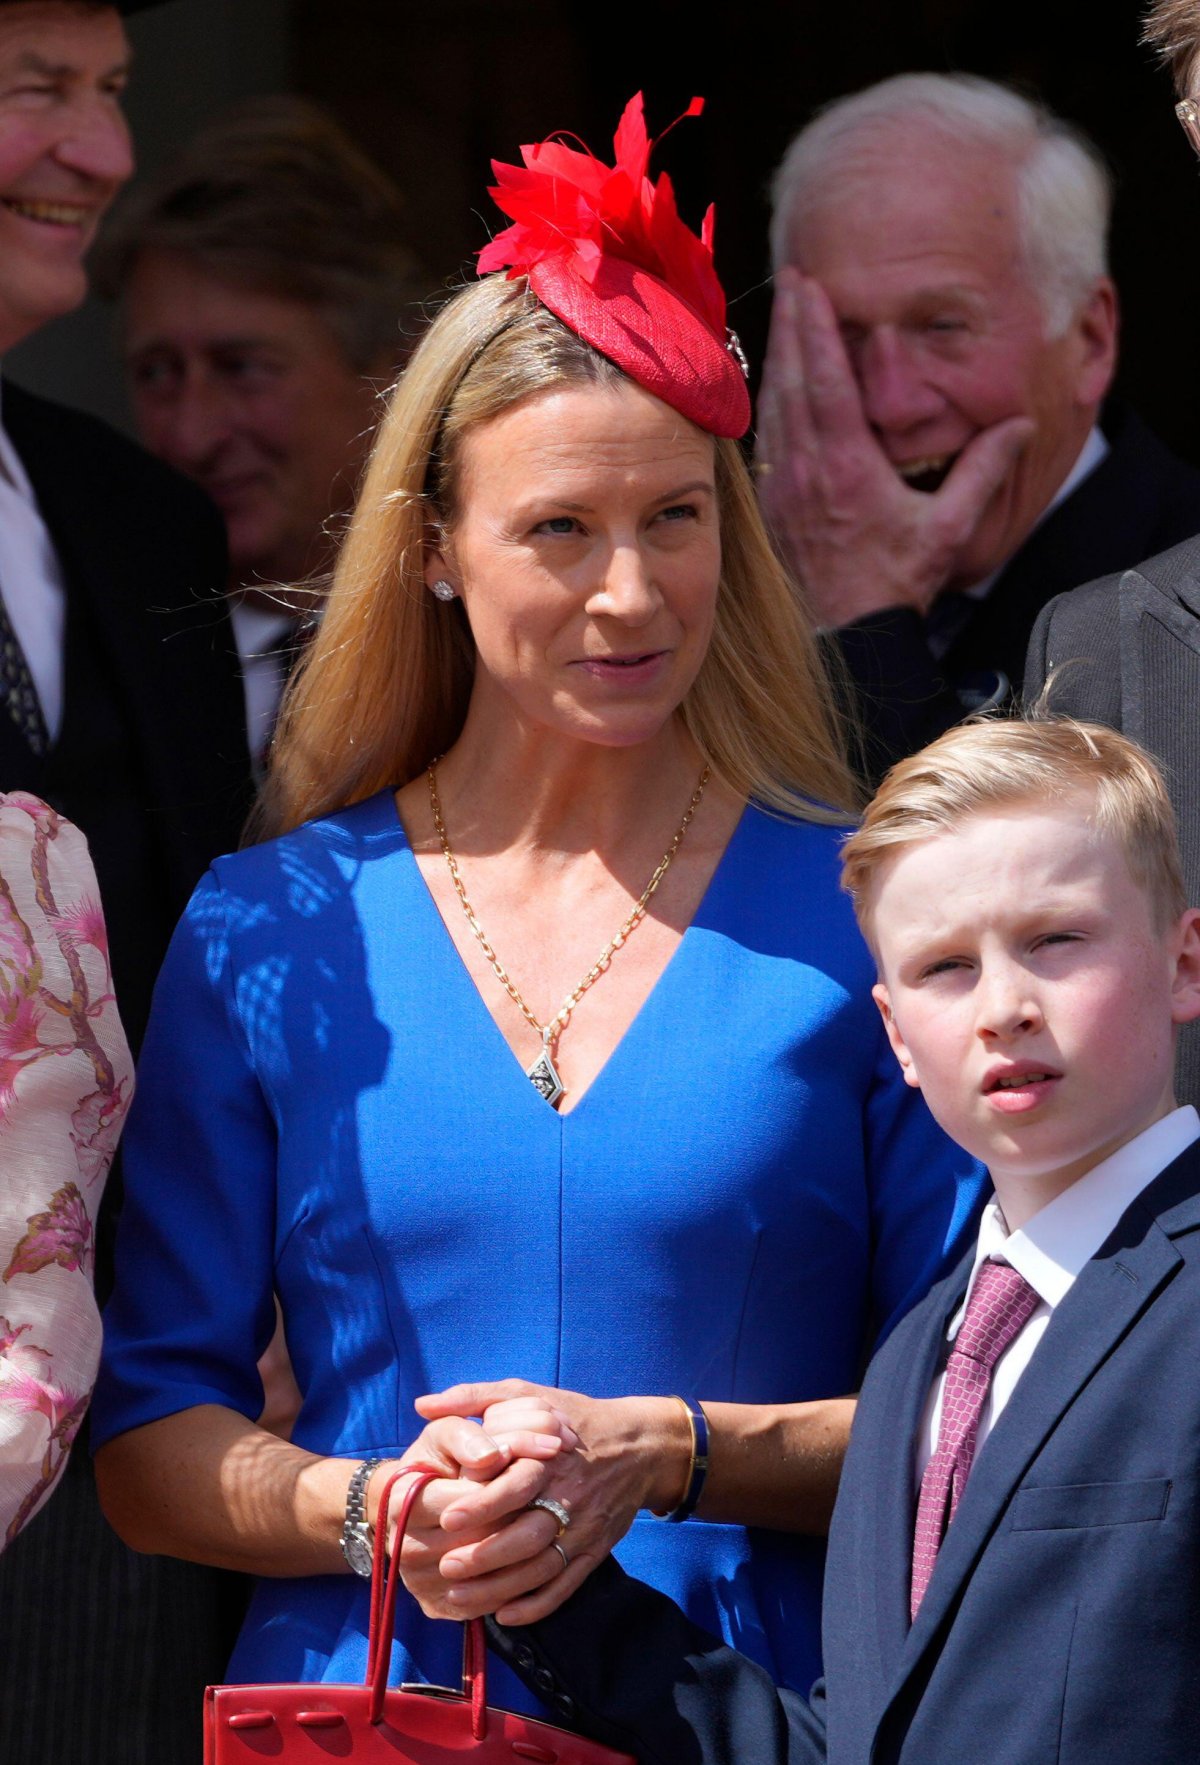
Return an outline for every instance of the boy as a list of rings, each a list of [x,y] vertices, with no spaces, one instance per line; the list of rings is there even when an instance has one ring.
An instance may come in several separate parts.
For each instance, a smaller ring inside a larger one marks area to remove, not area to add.
[[[893,770],[844,851],[844,880],[879,966],[876,998],[901,1065],[947,1131],[989,1165],[996,1189],[973,1256],[899,1325],[872,1365],[864,1386],[830,1536],[824,1619],[826,1675],[808,1704],[776,1689],[760,1669],[688,1624],[673,1605],[605,1564],[555,1616],[525,1631],[491,1627],[494,1646],[587,1730],[658,1765],[1052,1765],[1174,1765],[1200,1755],[1200,1516],[1200,1118],[1173,1100],[1175,1026],[1200,1016],[1200,911],[1186,910],[1171,812],[1159,774],[1133,744],[1104,728],[1063,722],[997,722],[957,728]]]

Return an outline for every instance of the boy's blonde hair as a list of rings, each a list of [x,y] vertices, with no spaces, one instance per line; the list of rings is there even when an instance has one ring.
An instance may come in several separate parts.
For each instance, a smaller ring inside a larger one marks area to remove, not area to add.
[[[870,943],[875,889],[881,869],[900,849],[953,829],[969,816],[1033,800],[1049,805],[1085,791],[1092,794],[1094,826],[1118,838],[1135,881],[1148,895],[1158,929],[1165,930],[1187,907],[1173,810],[1159,769],[1137,744],[1106,727],[1065,718],[1033,720],[986,720],[957,726],[922,750],[891,768],[858,827],[842,848],[842,885],[851,896],[860,927]]]

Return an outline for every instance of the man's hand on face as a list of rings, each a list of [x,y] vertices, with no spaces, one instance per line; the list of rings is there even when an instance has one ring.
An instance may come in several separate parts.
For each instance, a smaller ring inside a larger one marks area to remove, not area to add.
[[[758,413],[758,485],[765,517],[805,590],[817,625],[832,628],[892,606],[910,606],[923,614],[955,574],[955,561],[1034,429],[1031,419],[1014,416],[977,433],[963,450],[944,482],[932,493],[911,487],[901,478],[871,430],[831,304],[818,283],[786,267],[777,273],[770,337]]]

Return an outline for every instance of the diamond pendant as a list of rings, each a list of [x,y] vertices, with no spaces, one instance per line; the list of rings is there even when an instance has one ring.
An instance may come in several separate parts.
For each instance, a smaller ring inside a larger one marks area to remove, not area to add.
[[[566,1091],[551,1055],[551,1031],[547,1029],[542,1031],[543,1045],[542,1051],[526,1070],[526,1075],[537,1090],[551,1107],[555,1107]]]

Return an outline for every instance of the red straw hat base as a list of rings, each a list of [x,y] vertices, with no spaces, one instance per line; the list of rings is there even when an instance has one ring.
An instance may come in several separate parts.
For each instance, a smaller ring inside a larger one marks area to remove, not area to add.
[[[603,256],[593,282],[584,282],[563,259],[546,258],[528,268],[529,285],[544,305],[589,344],[616,363],[639,384],[705,430],[717,435],[739,439],[749,427],[751,412],[746,380],[739,364],[704,322],[660,279],[623,259]]]

